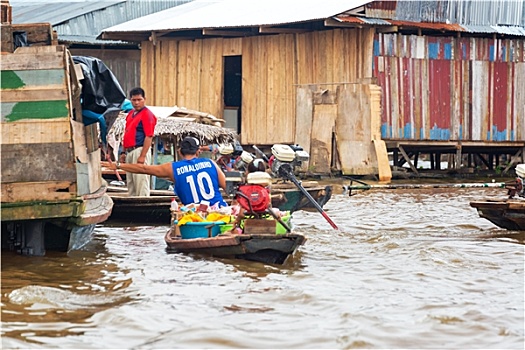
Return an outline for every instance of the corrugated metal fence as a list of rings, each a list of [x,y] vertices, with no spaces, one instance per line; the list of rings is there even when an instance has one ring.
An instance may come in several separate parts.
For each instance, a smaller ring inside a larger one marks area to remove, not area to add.
[[[525,140],[525,42],[524,38],[512,39],[467,38],[411,36],[395,34],[377,34],[374,40],[374,74],[383,90],[382,99],[382,120],[381,133],[383,139],[507,141]]]

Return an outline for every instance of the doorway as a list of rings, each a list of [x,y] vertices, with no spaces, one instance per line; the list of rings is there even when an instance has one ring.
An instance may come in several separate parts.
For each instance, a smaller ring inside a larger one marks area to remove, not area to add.
[[[239,56],[228,56],[224,57],[224,111],[225,127],[235,129],[240,135],[241,131],[241,115],[242,93],[242,56],[238,55]]]

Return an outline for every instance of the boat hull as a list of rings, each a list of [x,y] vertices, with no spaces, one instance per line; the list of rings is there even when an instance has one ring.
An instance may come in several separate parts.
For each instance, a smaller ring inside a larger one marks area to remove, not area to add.
[[[513,200],[502,200],[498,201],[490,200],[485,201],[476,201],[470,202],[471,206],[477,209],[479,216],[490,221],[499,227],[509,230],[517,230],[521,231],[525,230],[525,201]]]
[[[107,191],[113,200],[114,204],[112,213],[107,222],[113,224],[135,224],[146,223],[152,225],[169,225],[171,217],[170,206],[172,199],[175,198],[173,192],[165,190],[152,190],[149,197],[128,196],[126,187],[120,187],[110,186]],[[272,207],[280,210],[293,212],[299,210],[310,210],[315,208],[298,188],[272,188]],[[332,186],[314,186],[305,188],[308,192],[317,202],[322,207],[328,202],[332,194]]]
[[[131,223],[131,224],[144,223],[152,224],[157,223],[169,225],[171,219],[170,204],[175,195],[169,196],[152,196],[144,197],[121,195],[112,194],[111,196],[114,203],[114,209],[109,220],[110,222]]]
[[[46,251],[60,251],[67,252],[83,248],[92,238],[96,224],[105,221],[110,216],[113,206],[113,202],[110,196],[106,193],[105,188],[101,188],[96,194],[83,196],[77,200],[60,203],[19,203],[11,204],[2,202],[2,249],[13,251],[26,255],[39,256],[45,255]]]
[[[233,258],[272,264],[282,265],[306,240],[304,236],[299,234],[291,233],[283,235],[276,235],[275,233],[263,234],[225,234],[210,238],[205,238],[183,239],[176,233],[173,226],[167,233],[165,237],[168,252],[177,252],[189,254],[197,254],[225,258]]]

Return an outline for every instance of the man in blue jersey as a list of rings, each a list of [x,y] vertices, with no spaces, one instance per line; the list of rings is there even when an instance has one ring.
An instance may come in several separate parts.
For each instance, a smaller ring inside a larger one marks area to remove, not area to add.
[[[193,137],[185,137],[181,143],[179,150],[182,160],[176,162],[166,163],[159,165],[135,164],[124,163],[102,162],[102,165],[111,169],[121,169],[127,172],[145,174],[156,176],[160,178],[167,178],[173,181],[175,194],[178,196],[183,205],[187,205],[193,203],[201,203],[201,201],[208,201],[212,206],[218,203],[219,206],[227,206],[220,192],[220,188],[226,189],[226,178],[223,172],[214,161],[206,158],[198,158],[200,145],[199,140]]]

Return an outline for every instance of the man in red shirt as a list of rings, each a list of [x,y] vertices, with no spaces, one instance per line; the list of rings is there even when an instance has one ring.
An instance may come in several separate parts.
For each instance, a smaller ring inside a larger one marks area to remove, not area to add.
[[[126,118],[126,126],[123,141],[123,147],[126,154],[126,163],[133,164],[151,164],[151,147],[157,120],[155,116],[145,105],[145,93],[142,88],[137,87],[130,90],[130,99],[134,109],[130,111]],[[129,196],[150,196],[150,175],[127,173],[126,178]]]

